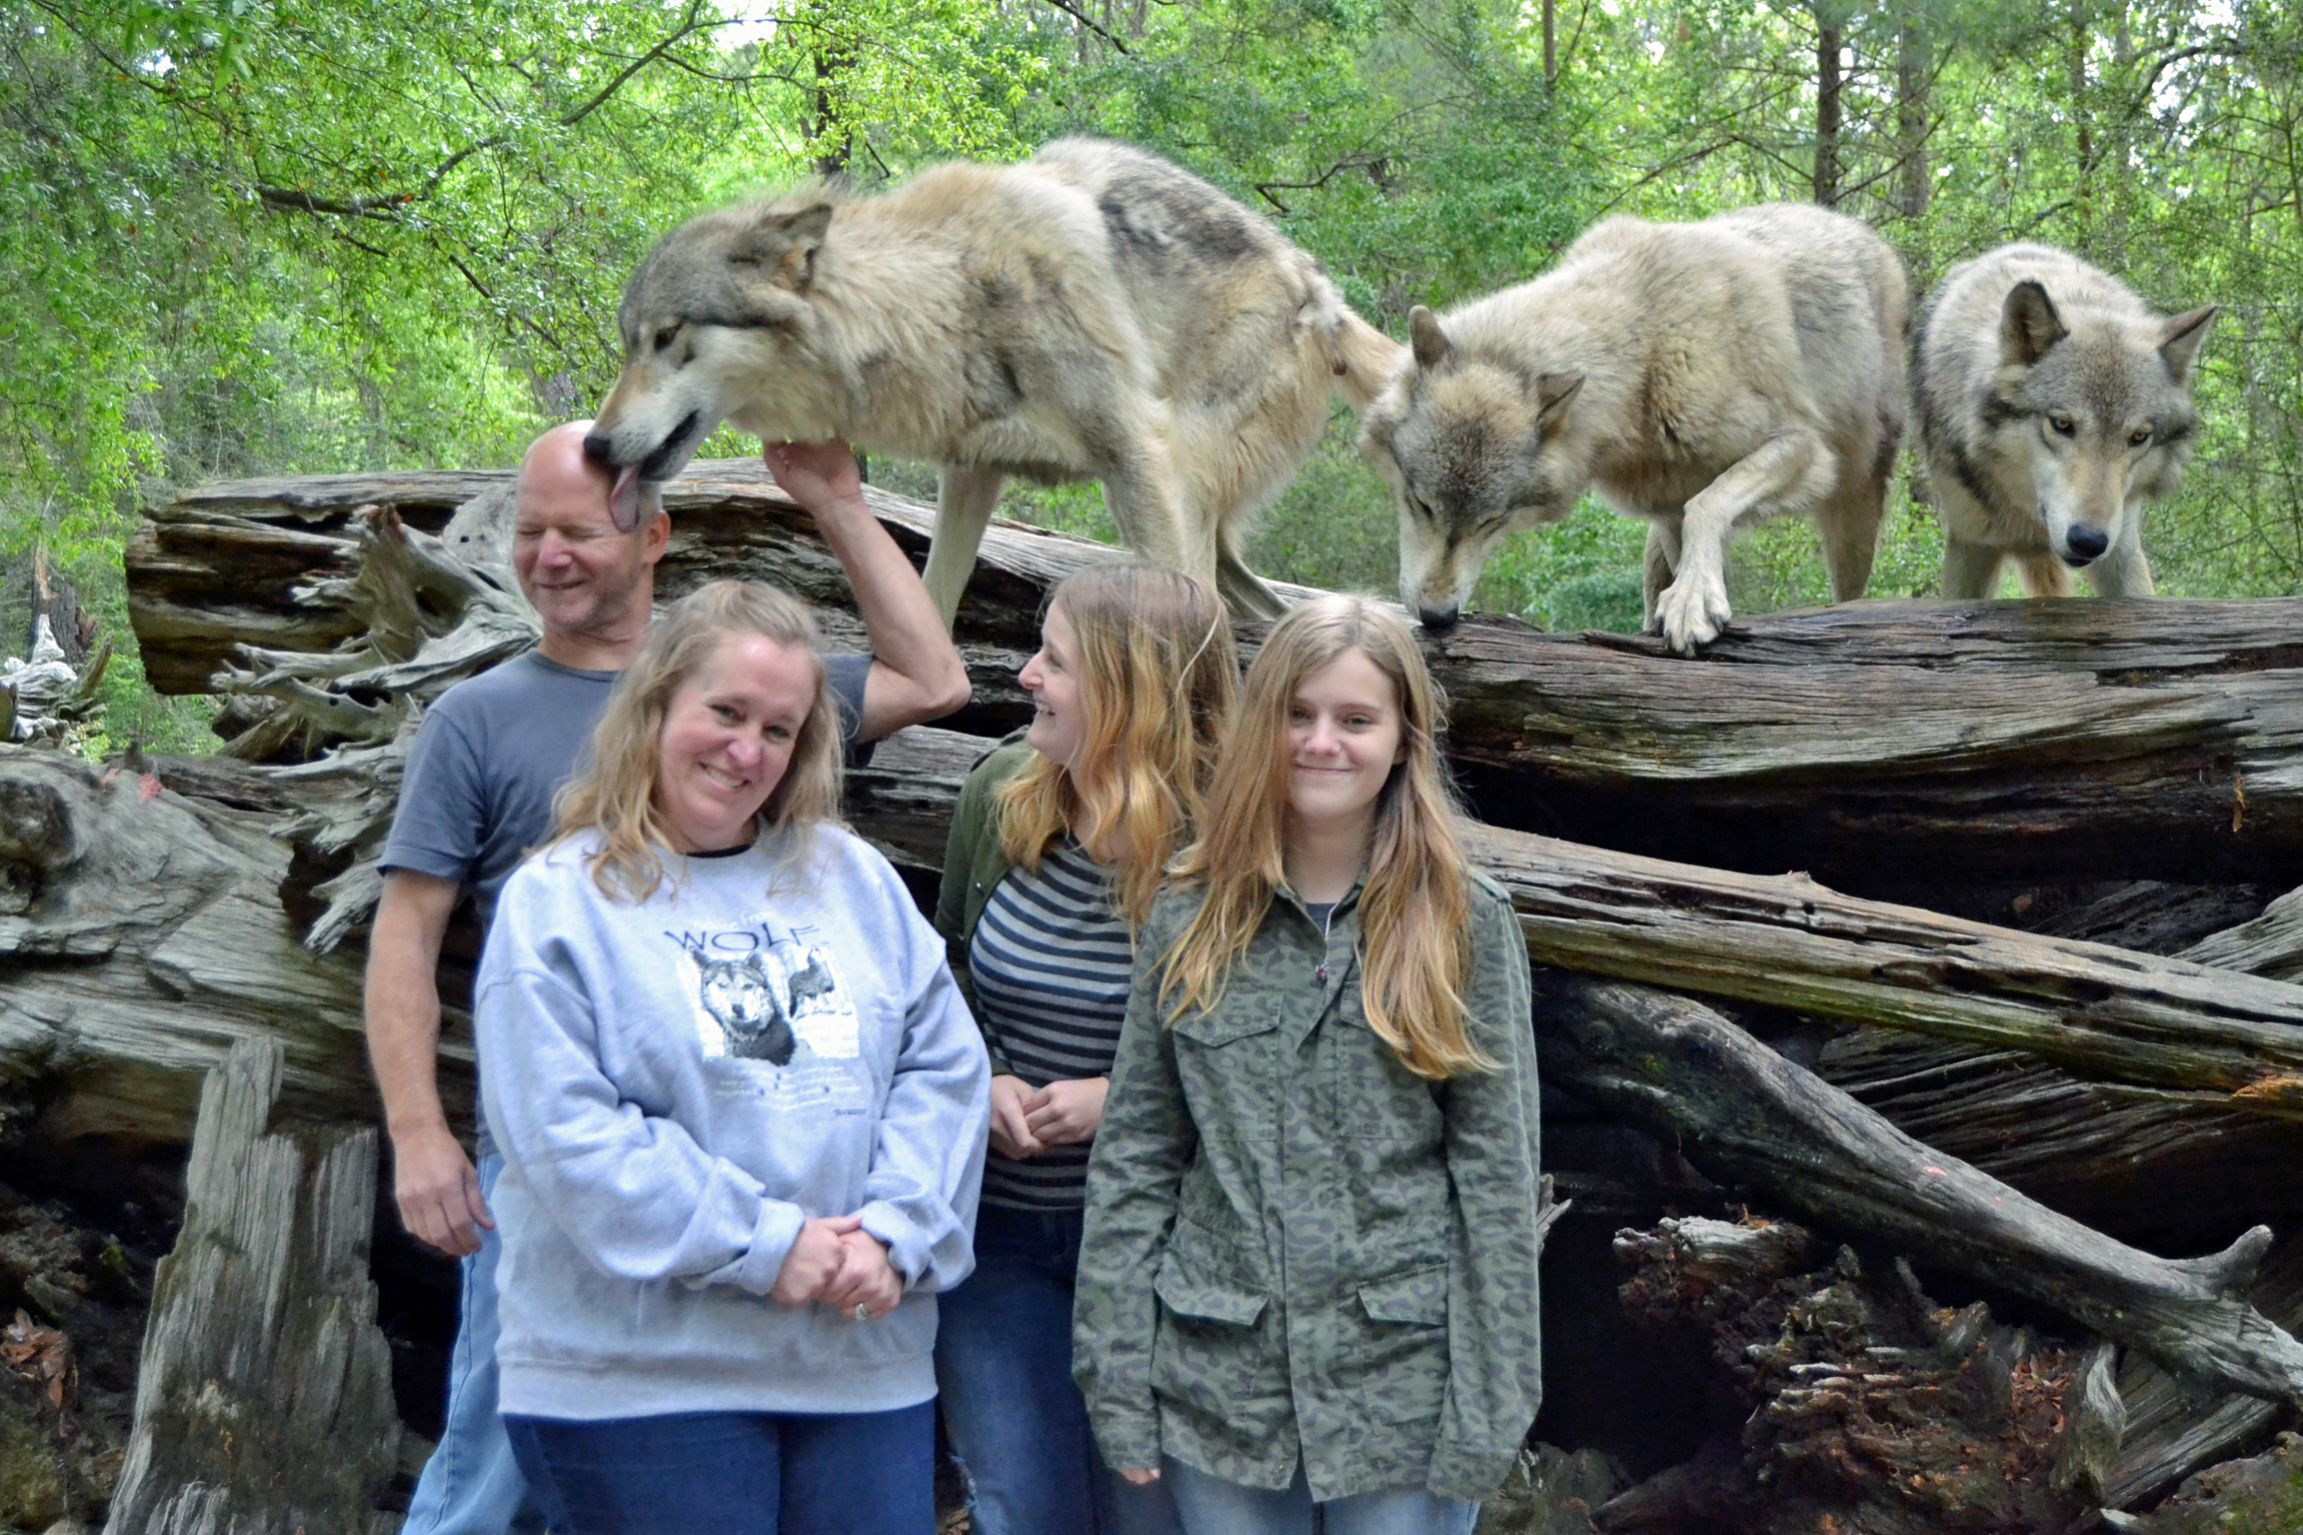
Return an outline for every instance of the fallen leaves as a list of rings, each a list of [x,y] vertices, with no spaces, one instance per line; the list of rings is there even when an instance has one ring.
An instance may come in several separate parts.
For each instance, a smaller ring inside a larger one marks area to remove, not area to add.
[[[59,1330],[35,1324],[23,1309],[17,1310],[14,1321],[0,1331],[0,1358],[17,1374],[33,1382],[60,1413],[65,1410],[77,1393],[77,1375],[70,1340]]]

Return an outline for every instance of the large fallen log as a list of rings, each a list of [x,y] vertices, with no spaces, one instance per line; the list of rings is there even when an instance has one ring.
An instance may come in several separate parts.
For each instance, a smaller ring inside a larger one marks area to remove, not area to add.
[[[1637,1120],[1682,1137],[1689,1156],[1710,1171],[1757,1184],[1812,1219],[1885,1239],[1895,1247],[2046,1303],[2102,1335],[2144,1350],[2180,1373],[2274,1400],[2303,1403],[2303,1345],[2250,1307],[2244,1294],[2273,1238],[2268,1227],[2253,1227],[2214,1255],[2172,1262],[2129,1248],[1922,1144],[1699,1004],[1648,989],[1551,972],[1538,976],[1537,1035],[1545,1077]]]
[[[1488,821],[1715,866],[1767,871],[1806,867],[1850,889],[1883,889],[1924,876],[2268,878],[2282,884],[2303,861],[2303,652],[2292,642],[2303,601],[2236,604],[1997,603],[1932,606],[1878,603],[1743,623],[1702,662],[1683,662],[1640,637],[1540,635],[1513,624],[1468,623],[1431,648],[1454,703],[1453,752]],[[413,473],[211,485],[153,513],[127,552],[132,615],[156,687],[203,692],[243,641],[277,654],[365,643],[370,623],[347,586],[358,562],[354,513],[379,504],[424,531],[439,531],[468,503],[501,509],[507,476]],[[817,601],[839,601],[844,588],[809,523],[750,462],[699,463],[666,489],[676,531],[661,580],[673,595],[707,576],[742,573],[780,581]],[[1108,549],[1003,523],[988,535],[958,625],[979,698],[961,724],[993,734],[1022,717],[1012,672],[1031,649],[1040,599],[1051,581]],[[875,508],[910,552],[925,550],[928,510],[875,492]]]

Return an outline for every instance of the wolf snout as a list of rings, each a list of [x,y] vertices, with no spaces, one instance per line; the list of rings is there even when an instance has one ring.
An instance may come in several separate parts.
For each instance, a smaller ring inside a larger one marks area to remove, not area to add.
[[[2065,533],[2063,557],[2067,565],[2078,568],[2090,563],[2105,553],[2109,546],[2109,536],[2103,529],[2088,525],[2074,525]]]
[[[582,444],[582,449],[586,458],[595,465],[612,472],[620,467],[615,461],[612,440],[605,435],[596,432],[585,435]]]
[[[1444,632],[1456,627],[1460,619],[1460,610],[1453,606],[1442,607],[1426,605],[1419,605],[1418,616],[1422,626],[1435,632]]]

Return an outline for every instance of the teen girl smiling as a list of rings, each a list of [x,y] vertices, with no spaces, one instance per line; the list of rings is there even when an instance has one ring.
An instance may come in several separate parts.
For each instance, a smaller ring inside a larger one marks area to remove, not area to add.
[[[1537,1411],[1537,1085],[1525,944],[1505,893],[1465,864],[1436,746],[1441,704],[1402,621],[1361,598],[1327,598],[1288,613],[1251,667],[1200,831],[1138,937],[1136,978],[1091,1168],[1077,1307],[1076,1369],[1102,1454],[1132,1482],[1169,1484],[1188,1535],[1308,1535],[1321,1509],[1328,1535],[1470,1535],[1479,1503],[1507,1474]]]

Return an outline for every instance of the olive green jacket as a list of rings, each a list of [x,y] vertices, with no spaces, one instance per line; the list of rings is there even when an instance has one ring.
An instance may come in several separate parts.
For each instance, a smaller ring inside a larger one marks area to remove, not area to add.
[[[973,932],[990,896],[1012,867],[998,832],[997,790],[1032,760],[1034,752],[1018,732],[977,762],[965,781],[952,819],[933,922],[947,943],[952,973],[959,978],[980,1026],[983,1016],[968,981],[967,958]],[[992,1030],[984,1031],[995,1076],[1014,1072]]]
[[[1490,1496],[1510,1469],[1540,1405],[1538,1095],[1526,947],[1506,894],[1473,874],[1468,1018],[1473,1040],[1500,1068],[1435,1084],[1412,1076],[1367,1025],[1359,989],[1357,888],[1337,907],[1325,936],[1291,894],[1279,895],[1215,1008],[1164,1027],[1155,1004],[1157,965],[1198,906],[1198,891],[1164,892],[1138,941],[1136,982],[1093,1155],[1075,1308],[1075,1372],[1107,1463],[1125,1469],[1157,1466],[1161,1453],[1248,1487],[1285,1488],[1300,1456],[1315,1500],[1410,1486],[1465,1500]]]

